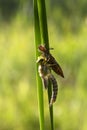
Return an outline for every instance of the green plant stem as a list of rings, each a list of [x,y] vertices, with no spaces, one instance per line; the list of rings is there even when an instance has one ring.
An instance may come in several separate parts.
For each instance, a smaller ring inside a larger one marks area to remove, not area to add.
[[[45,0],[39,0],[37,1],[38,5],[39,16],[40,24],[40,28],[42,40],[42,42],[49,51],[49,42],[48,33],[47,20],[46,11],[45,4]],[[51,130],[54,130],[53,121],[53,106],[51,106],[50,108],[49,106],[50,116],[51,126]],[[50,103],[50,101],[52,92],[51,87],[51,86],[49,83],[48,90],[48,97]]]
[[[38,7],[39,13],[40,27],[42,39],[43,45],[44,43],[46,47],[49,51],[49,42],[48,35],[47,22],[46,11],[45,4],[45,0],[38,0]]]
[[[37,89],[38,101],[39,115],[40,129],[40,130],[44,130],[44,111],[43,96],[43,89],[41,79],[39,76],[38,71],[38,67],[36,63],[36,70],[37,70],[36,74],[37,84]],[[35,39],[36,53],[36,59],[37,59],[39,55],[38,50],[38,46],[41,42],[40,28],[39,21],[38,11],[37,4],[37,0],[34,0],[33,5],[34,3],[34,25]]]

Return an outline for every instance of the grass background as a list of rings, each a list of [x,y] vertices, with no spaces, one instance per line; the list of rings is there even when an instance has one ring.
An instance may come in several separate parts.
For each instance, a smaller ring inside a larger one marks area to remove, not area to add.
[[[0,130],[28,130],[39,129],[38,110],[37,99],[37,95],[36,90],[37,92],[36,82],[35,75],[36,77],[35,64],[36,64],[35,57],[34,34],[34,28],[31,20],[28,21],[27,17],[19,11],[9,24],[5,22],[0,21]],[[66,30],[61,33],[59,27],[55,22],[55,17],[53,17],[53,21],[51,21],[48,13],[48,27],[49,33],[50,47],[55,48],[51,52],[62,67],[64,72],[65,78],[63,79],[58,76],[53,72],[58,82],[59,88],[59,92],[57,100],[54,106],[54,122],[55,130],[87,130],[87,100],[86,102],[87,94],[87,78],[86,74],[87,70],[87,26],[86,19],[82,21],[81,27],[78,32],[78,33],[70,31],[70,25],[62,15],[63,14],[59,13],[61,17],[59,18],[63,20],[62,28]],[[50,122],[49,118],[48,101],[47,93],[44,89],[45,115],[45,129],[49,129]],[[56,19],[60,17],[56,16]]]

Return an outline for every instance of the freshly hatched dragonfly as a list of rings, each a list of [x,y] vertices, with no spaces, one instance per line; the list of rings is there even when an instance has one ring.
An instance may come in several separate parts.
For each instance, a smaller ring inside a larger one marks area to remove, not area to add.
[[[55,102],[57,97],[58,89],[58,85],[56,80],[54,76],[52,75],[51,70],[55,70],[53,71],[55,72],[59,75],[63,77],[64,77],[63,71],[62,70],[60,66],[55,59],[49,52],[46,48],[46,47],[42,45],[41,44],[38,48],[41,53],[42,53],[41,56],[38,57],[37,63],[39,63],[39,67],[38,68],[39,74],[42,80],[43,85],[46,89],[48,86],[48,82],[50,81],[51,82],[53,87],[52,90],[52,95],[50,101],[50,107],[53,103],[54,102]]]

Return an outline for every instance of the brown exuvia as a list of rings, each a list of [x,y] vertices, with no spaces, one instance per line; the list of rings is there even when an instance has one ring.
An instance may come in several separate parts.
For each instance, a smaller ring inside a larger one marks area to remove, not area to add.
[[[39,51],[41,51],[43,57],[45,57],[48,64],[49,64],[53,71],[59,75],[64,78],[64,75],[62,69],[59,64],[55,59],[49,52],[46,48],[45,46],[41,45],[38,47]]]

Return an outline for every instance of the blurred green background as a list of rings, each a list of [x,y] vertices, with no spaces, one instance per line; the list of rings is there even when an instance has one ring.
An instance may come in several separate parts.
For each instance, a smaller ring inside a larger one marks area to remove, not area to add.
[[[39,130],[39,123],[37,93],[36,81],[35,74],[36,76],[35,67],[36,62],[35,59],[35,55],[34,32],[33,9],[33,0],[0,0],[0,130]],[[87,70],[87,0],[46,0],[47,15],[48,21],[48,26],[50,43],[50,47],[55,48],[51,52],[62,67],[65,76],[64,80],[53,72],[58,82],[59,88],[59,93],[55,104],[54,105],[54,122],[55,130],[87,130],[87,74],[86,76]],[[48,104],[47,93],[44,89],[45,115],[45,129],[47,130],[50,128],[49,111]]]

